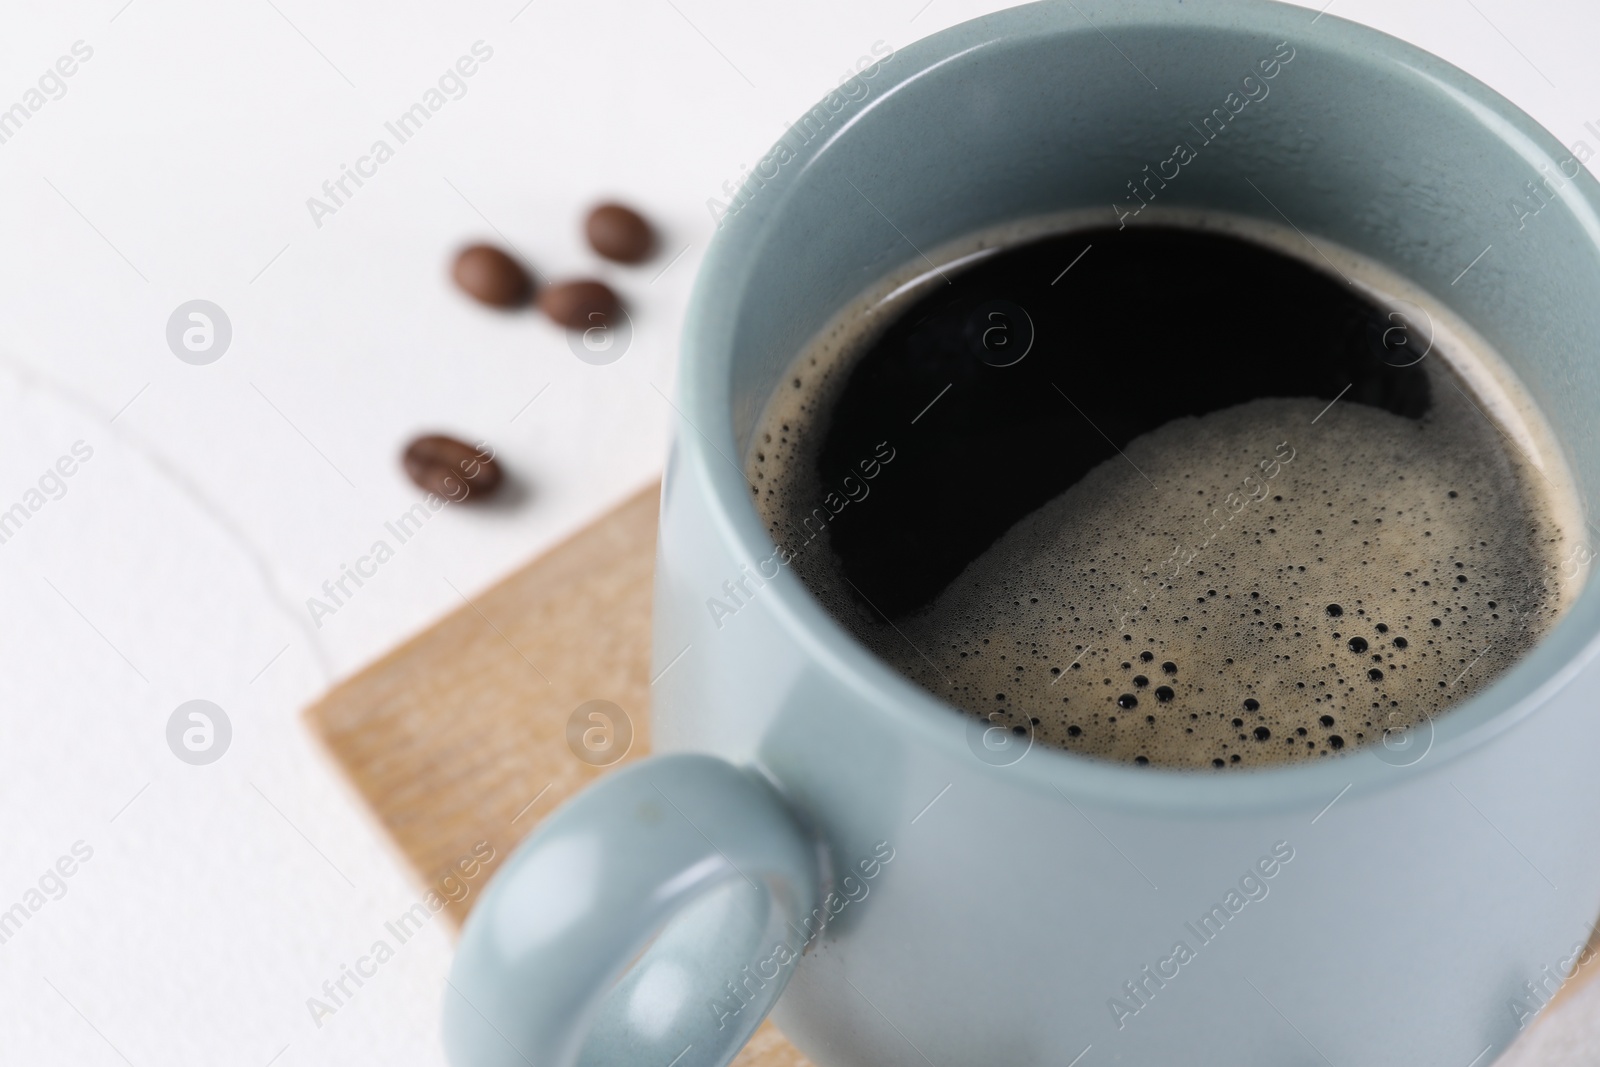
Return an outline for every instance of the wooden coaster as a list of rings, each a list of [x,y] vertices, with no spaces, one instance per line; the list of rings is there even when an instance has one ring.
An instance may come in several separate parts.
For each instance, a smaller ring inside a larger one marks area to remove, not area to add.
[[[623,710],[634,734],[625,762],[647,754],[651,600],[659,485],[653,485],[337,687],[306,711],[306,721],[370,807],[386,834],[424,885],[439,892],[442,877],[487,841],[495,856],[470,882],[473,891],[441,912],[458,929],[491,871],[543,817],[606,770],[580,760],[567,743],[567,719],[584,702],[606,699]],[[767,1021],[734,1063],[739,1067],[812,1067]]]
[[[600,698],[620,707],[633,727],[629,761],[647,753],[651,602],[659,487],[653,485],[325,695],[305,713],[308,724],[349,778],[422,885],[437,889],[444,874],[486,841],[495,850],[490,872],[547,813],[605,771],[579,759],[568,743],[568,719],[581,704]],[[1554,1004],[1504,1058],[1518,1067],[1564,1067],[1598,1061],[1596,1028],[1579,1012],[1597,998],[1573,987],[1593,985],[1588,975],[1566,983]],[[810,1063],[767,1021],[736,1060],[735,1067],[810,1067]],[[483,872],[471,879],[470,893],[442,912],[458,929],[488,876]]]

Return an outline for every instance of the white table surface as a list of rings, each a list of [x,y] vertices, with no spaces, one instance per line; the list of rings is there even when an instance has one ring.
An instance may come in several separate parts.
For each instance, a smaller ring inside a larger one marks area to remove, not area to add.
[[[0,1064],[441,1064],[436,1021],[450,944],[440,922],[408,942],[320,1026],[306,1005],[418,898],[418,891],[300,724],[299,711],[322,691],[655,477],[663,463],[683,306],[713,226],[705,203],[879,40],[895,47],[999,5],[965,0],[822,0],[779,6],[719,0],[345,1],[9,0],[0,11],[0,108],[11,106],[79,40],[94,52],[0,149],[0,511],[12,506],[80,439],[94,453],[0,550],[0,912],[19,902],[77,841],[94,852],[0,949]],[[1331,11],[1412,40],[1491,83],[1570,145],[1600,120],[1600,13],[1590,0],[1337,0]],[[463,240],[504,236],[550,277],[594,274],[614,282],[632,310],[636,339],[623,360],[596,368],[573,358],[560,331],[532,315],[490,315],[447,284],[449,256]],[[487,439],[529,491],[519,505],[445,509],[318,629],[304,604],[419,497],[395,462],[404,440],[426,427]],[[480,39],[494,54],[412,140],[318,227],[305,204]],[[580,240],[580,214],[602,194],[638,204],[662,229],[664,253],[642,268],[605,265]],[[180,363],[164,341],[168,315],[194,297],[220,304],[235,331],[227,355],[207,367]],[[209,767],[180,763],[164,740],[169,715],[195,697],[217,702],[234,726],[230,750]],[[1588,1063],[1575,1051],[1547,1051],[1539,1063]],[[1590,1012],[1600,1041],[1600,991],[1589,989]]]

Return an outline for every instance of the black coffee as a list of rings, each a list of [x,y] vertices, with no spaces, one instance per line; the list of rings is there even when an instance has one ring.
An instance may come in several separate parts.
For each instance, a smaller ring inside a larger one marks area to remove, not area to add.
[[[1383,298],[1360,262],[1315,267],[1262,241],[1197,229],[1145,227],[1073,231],[970,255],[873,310],[841,318],[798,358],[757,428],[747,464],[762,515],[811,591],[877,655],[949,703],[1039,741],[1106,758],[1176,766],[1255,765],[1332,755],[1432,717],[1483,687],[1533,645],[1559,614],[1573,495],[1538,415],[1489,358],[1478,358],[1442,312]]]

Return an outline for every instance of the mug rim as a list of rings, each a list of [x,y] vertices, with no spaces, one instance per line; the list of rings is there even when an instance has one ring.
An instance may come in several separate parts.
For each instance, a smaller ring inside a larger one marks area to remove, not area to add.
[[[1372,756],[1379,738],[1332,759],[1216,773],[1205,769],[1139,766],[1035,743],[1017,762],[997,767],[975,758],[966,741],[967,728],[979,720],[910,681],[876,656],[826,611],[796,574],[772,583],[764,603],[783,632],[812,661],[856,692],[877,714],[892,717],[902,736],[1013,782],[1110,807],[1183,816],[1305,807],[1392,788],[1461,759],[1537,712],[1600,652],[1600,627],[1578,609],[1599,594],[1587,580],[1574,603],[1530,652],[1479,693],[1437,716],[1431,748],[1414,764],[1399,767]],[[686,316],[677,394],[688,432],[677,435],[678,462],[695,466],[715,534],[751,561],[771,554],[774,544],[751,502],[733,431],[730,383],[735,328],[749,262],[762,256],[768,238],[767,219],[778,212],[787,188],[774,197],[756,198],[718,228],[699,272]],[[1257,35],[1278,30],[1309,10],[1271,0],[1226,0],[1176,13],[1160,0],[1124,0],[1113,8],[1082,0],[1097,16],[1092,23],[1073,0],[1043,0],[960,23],[894,51],[898,79],[863,104],[837,131],[798,152],[793,174],[801,175],[863,116],[928,73],[972,53],[1010,41],[1069,33],[1097,34],[1101,27],[1171,29],[1185,25]],[[1334,15],[1320,15],[1318,47],[1350,59],[1417,75],[1444,88],[1461,109],[1506,141],[1512,133],[1555,164],[1560,142],[1515,104],[1447,61],[1386,33]],[[1600,216],[1599,185],[1585,168],[1571,190]],[[1580,226],[1591,245],[1600,251],[1600,230]],[[1522,695],[1508,702],[1502,694],[1520,686]]]

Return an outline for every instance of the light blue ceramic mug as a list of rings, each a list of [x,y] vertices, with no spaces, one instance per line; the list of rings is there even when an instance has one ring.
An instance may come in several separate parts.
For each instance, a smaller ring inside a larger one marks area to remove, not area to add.
[[[1262,772],[1198,775],[1094,761],[1054,750],[998,751],[962,717],[876,660],[840,628],[775,556],[739,467],[758,413],[792,356],[842,305],[918,253],[1009,220],[1102,205],[1109,223],[1133,205],[1127,187],[1230,92],[1253,108],[1162,193],[1168,204],[1277,221],[1381,263],[1434,295],[1497,348],[1552,424],[1585,500],[1599,487],[1600,188],[1570,153],[1502,97],[1426,52],[1330,15],[1251,0],[1066,0],[1014,9],[931,36],[840,87],[763,160],[726,216],[701,273],[683,346],[680,430],[665,479],[656,590],[654,739],[663,753],[606,778],[551,816],[500,871],[467,923],[446,997],[445,1043],[458,1066],[616,1064],[698,1067],[728,1062],[769,1010],[795,1044],[821,1067],[1005,1064],[1488,1064],[1588,956],[1580,950],[1600,909],[1600,716],[1596,710],[1600,590],[1591,582],[1533,654],[1438,723],[1432,736]],[[728,582],[742,591],[734,617],[706,611]]]

